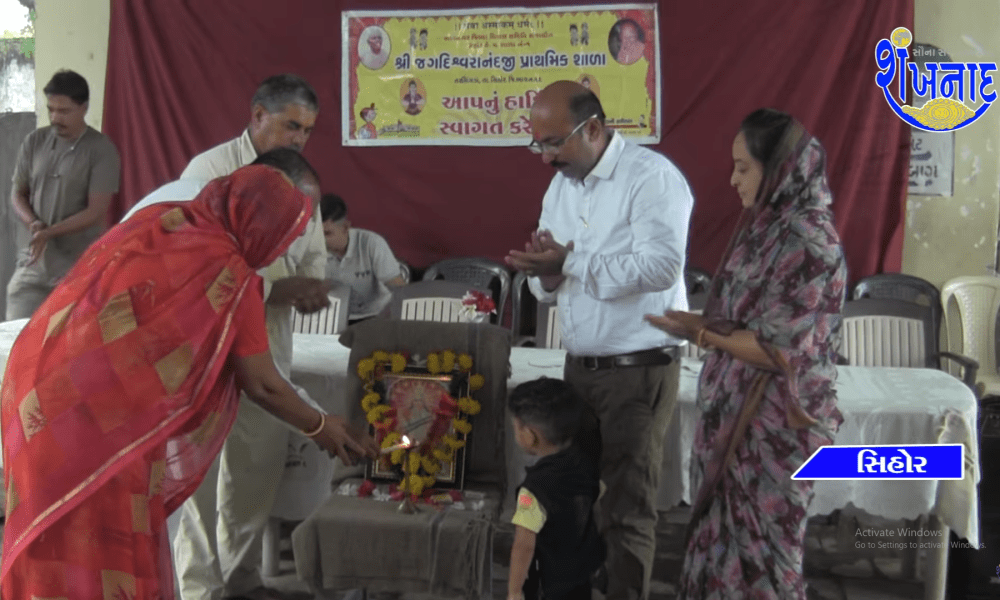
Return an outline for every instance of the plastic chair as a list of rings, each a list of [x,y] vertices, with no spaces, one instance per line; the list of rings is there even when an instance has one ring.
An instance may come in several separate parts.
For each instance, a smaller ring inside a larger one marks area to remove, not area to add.
[[[978,374],[977,385],[980,397],[1000,395],[1000,375],[997,371],[997,340],[998,312],[1000,308],[1000,278],[993,276],[962,276],[950,280],[942,287],[942,303],[947,333],[948,349],[971,357],[978,361],[981,367]]]
[[[347,326],[351,288],[343,284],[335,283],[329,294],[330,306],[315,313],[304,314],[292,309],[292,325],[293,333],[334,335],[339,333]]]
[[[411,269],[407,263],[399,259],[400,275],[406,284],[410,284],[412,275]]]
[[[537,327],[537,300],[532,293],[528,285],[528,277],[523,271],[519,271],[513,276],[512,293],[512,312],[511,327],[513,335],[513,346],[531,346],[535,344],[535,334]]]
[[[712,279],[712,275],[705,270],[695,267],[686,267],[684,273],[686,288],[688,296],[689,309],[693,312],[699,312],[704,309],[707,299],[708,292],[710,288]]]
[[[511,286],[511,276],[506,267],[499,263],[485,258],[475,258],[469,257],[442,260],[428,267],[423,276],[423,281],[430,281],[438,279],[465,283],[481,290],[487,290],[492,294],[497,310],[496,318],[490,321],[495,324],[499,324],[503,316]]]
[[[535,339],[535,346],[541,348],[553,348],[560,349],[564,348],[561,339],[561,331],[557,305],[555,303],[539,302],[537,306],[537,316],[536,320],[537,324]]]
[[[489,291],[453,281],[422,281],[392,289],[393,296],[388,307],[389,318],[400,320],[417,320],[456,323],[462,321],[462,297],[471,290],[489,293]]]
[[[941,352],[938,345],[938,333],[934,328],[933,315],[927,308],[910,302],[886,299],[863,298],[846,302],[843,307],[842,348],[846,363],[853,366],[930,368],[941,369],[941,358],[947,359],[959,365],[962,371],[962,380],[975,392],[979,364],[974,359],[947,351]]]
[[[925,307],[931,312],[933,331],[940,332],[943,318],[940,292],[932,283],[915,276],[898,273],[887,273],[870,276],[857,282],[850,297],[855,300],[866,298],[894,300],[910,303]]]

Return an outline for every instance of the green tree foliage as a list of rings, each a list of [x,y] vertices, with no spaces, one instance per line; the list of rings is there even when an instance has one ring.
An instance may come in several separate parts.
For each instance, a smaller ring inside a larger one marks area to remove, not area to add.
[[[28,24],[18,32],[14,32],[5,30],[0,41],[0,52],[5,54],[12,48],[17,50],[24,56],[28,58],[32,57],[35,51],[34,24],[36,17],[36,10],[29,10]]]

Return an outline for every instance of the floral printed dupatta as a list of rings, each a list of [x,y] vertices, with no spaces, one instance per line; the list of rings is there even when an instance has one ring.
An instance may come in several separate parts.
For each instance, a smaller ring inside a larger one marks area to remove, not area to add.
[[[825,154],[821,145],[794,120],[784,135],[774,156],[776,167],[764,170],[774,174],[762,182],[754,206],[744,211],[711,286],[705,312],[707,328],[724,336],[739,328],[753,330],[761,347],[781,369],[778,374],[758,369],[718,352],[711,355],[702,378],[702,392],[707,396],[726,392],[713,379],[735,379],[744,397],[738,413],[725,415],[705,472],[704,481],[696,496],[689,534],[704,513],[753,420],[759,417],[762,400],[771,403],[765,417],[771,428],[819,432],[830,441],[841,418],[835,406],[833,351],[832,343],[839,338],[840,315],[846,278],[843,255],[829,208],[832,198],[825,177]],[[814,446],[816,435],[804,434]]]
[[[232,370],[225,366],[235,335],[234,314],[251,285],[261,285],[254,270],[273,262],[302,233],[312,212],[311,202],[282,173],[265,166],[251,166],[211,182],[193,202],[150,206],[114,228],[92,245],[28,323],[11,350],[2,389],[3,465],[7,503],[2,568],[5,595],[12,564],[37,540],[44,547],[46,530],[142,460],[151,476],[148,494],[132,497],[130,514],[115,517],[148,530],[149,498],[156,496],[168,515],[197,487],[220,448],[235,415],[238,397]],[[102,537],[100,521],[88,525],[98,554],[118,544],[127,551],[130,543]]]

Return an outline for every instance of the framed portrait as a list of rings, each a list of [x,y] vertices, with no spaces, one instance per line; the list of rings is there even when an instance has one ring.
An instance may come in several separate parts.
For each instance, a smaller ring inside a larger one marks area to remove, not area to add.
[[[387,431],[371,427],[372,434],[381,447],[386,437],[394,432],[410,439],[414,445],[407,452],[416,451],[431,460],[435,451],[444,452],[443,438],[448,435],[464,444],[455,450],[447,449],[448,459],[433,458],[441,465],[435,476],[436,480],[434,487],[447,488],[461,488],[464,480],[466,449],[469,435],[455,429],[453,422],[455,400],[469,395],[468,374],[456,372],[433,374],[424,369],[409,367],[402,372],[392,373],[384,370],[373,375],[372,388],[395,415],[395,426]],[[399,481],[404,474],[403,466],[392,462],[391,454],[387,454],[368,462],[366,477],[373,480],[388,480]]]

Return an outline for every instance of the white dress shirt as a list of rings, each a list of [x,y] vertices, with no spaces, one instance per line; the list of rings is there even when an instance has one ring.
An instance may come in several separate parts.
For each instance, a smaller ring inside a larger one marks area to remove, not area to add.
[[[258,271],[264,282],[264,299],[268,298],[273,283],[277,280],[295,275],[321,279],[325,277],[326,250],[319,207],[317,202],[313,217],[308,223],[305,232],[293,242],[287,251],[272,264]],[[249,130],[245,130],[240,136],[216,146],[194,157],[182,173],[181,180],[210,181],[216,178],[226,176],[257,159],[257,154],[249,134]],[[271,353],[278,371],[290,382],[292,358],[292,308],[287,305],[278,306],[266,304],[266,323]],[[291,384],[304,400],[318,410],[325,412],[301,387]],[[291,429],[298,431],[290,425],[286,424]]]
[[[529,287],[539,300],[558,303],[562,343],[571,355],[608,356],[661,347],[683,345],[686,341],[669,335],[644,321],[643,315],[688,309],[684,272],[689,222],[694,200],[687,181],[677,167],[663,155],[628,141],[615,131],[602,157],[582,182],[557,173],[544,196],[539,229],[549,230],[558,244],[575,243],[563,266],[564,281],[552,293],[544,290],[538,277],[529,277]]]
[[[192,201],[204,187],[207,182],[193,179],[181,179],[166,184],[156,189],[131,208],[119,222],[123,222],[139,211],[147,207],[158,203]]]

